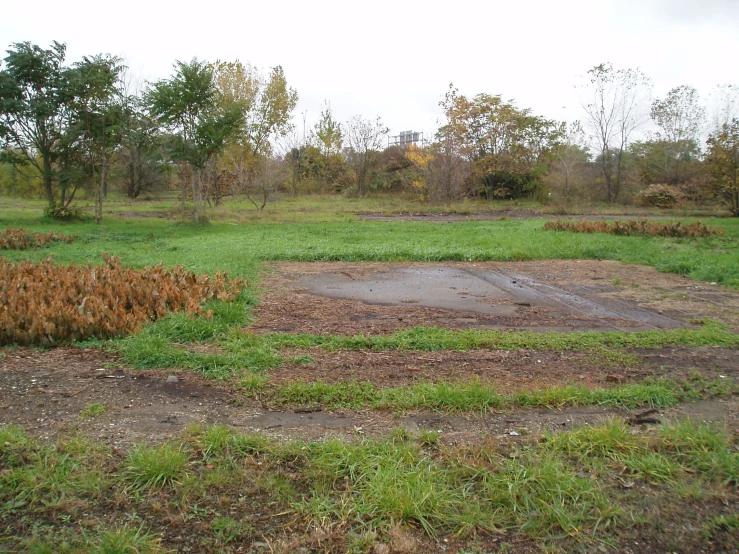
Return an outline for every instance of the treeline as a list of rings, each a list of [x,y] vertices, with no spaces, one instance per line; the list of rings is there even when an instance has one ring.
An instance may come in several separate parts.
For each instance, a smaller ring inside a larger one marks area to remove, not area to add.
[[[569,124],[541,117],[498,96],[481,94],[469,99],[451,86],[440,104],[445,118],[432,140],[387,147],[387,129],[380,120],[357,116],[339,123],[327,102],[315,127],[298,134],[292,121],[298,97],[279,65],[265,74],[243,62],[175,62],[172,75],[133,92],[120,59],[105,55],[90,56],[70,65],[65,64],[65,45],[56,43],[46,50],[29,43],[11,44],[0,70],[0,190],[6,194],[46,198],[52,217],[75,217],[78,192],[95,199],[95,217],[101,220],[103,199],[113,187],[133,200],[156,190],[178,191],[184,213],[190,204],[195,220],[206,220],[206,208],[233,197],[245,197],[261,210],[276,190],[289,195],[322,192],[360,196],[377,191],[397,193],[438,203],[466,198],[584,198],[592,201],[633,202],[668,208],[686,200],[703,203],[726,202],[734,215],[739,215],[739,88],[731,86],[717,88],[710,117],[695,88],[679,86],[660,99],[652,99],[649,79],[637,70],[615,70],[607,63],[593,68],[579,89],[584,110],[583,120]]]

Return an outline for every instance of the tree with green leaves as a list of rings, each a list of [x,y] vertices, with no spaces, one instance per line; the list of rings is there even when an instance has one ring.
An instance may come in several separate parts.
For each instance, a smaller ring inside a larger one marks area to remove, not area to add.
[[[323,183],[324,189],[327,187],[328,183],[332,157],[338,155],[341,151],[344,139],[344,135],[341,123],[335,120],[333,114],[330,104],[326,102],[312,133],[315,142],[318,146],[324,158],[323,171]]]
[[[117,154],[118,182],[122,190],[130,200],[136,199],[143,193],[151,190],[164,183],[167,166],[165,162],[164,141],[158,124],[148,112],[143,102],[139,97],[130,96],[125,99],[124,114],[124,121],[121,139],[121,147]]]
[[[66,45],[54,41],[48,50],[27,42],[12,44],[4,60],[4,67],[0,72],[0,142],[2,159],[18,166],[31,166],[36,169],[43,180],[45,195],[50,207],[55,205],[54,181],[56,177],[55,164],[59,158],[59,146],[66,129],[69,115],[71,96],[69,82],[70,76],[69,69],[64,66]]]
[[[240,135],[224,151],[221,165],[234,174],[241,189],[258,209],[263,209],[275,182],[276,163],[273,159],[275,142],[287,136],[293,128],[291,117],[298,100],[297,91],[288,85],[282,66],[273,67],[266,77],[250,64],[238,61],[232,62],[218,62],[213,66],[221,109],[228,110],[229,106],[238,105],[243,109],[244,116]]]
[[[733,118],[732,120],[724,124],[707,138],[707,153],[705,161],[713,177],[717,190],[727,200],[732,216],[739,217],[739,119]]]
[[[147,93],[148,103],[151,112],[172,134],[168,149],[173,160],[188,167],[190,175],[195,221],[206,222],[203,182],[207,164],[223,151],[227,144],[241,133],[244,116],[244,106],[240,101],[225,105],[219,102],[213,69],[210,64],[193,59],[189,62],[177,61],[174,66],[175,72],[173,77],[155,82]]]
[[[660,149],[663,155],[662,165],[667,169],[665,183],[672,185],[678,185],[686,179],[682,169],[686,164],[695,159],[695,154],[698,149],[698,140],[705,118],[705,109],[700,103],[700,99],[696,89],[687,85],[682,85],[669,91],[665,99],[656,99],[652,104],[650,115],[660,130],[653,138],[654,142],[662,143]]]
[[[452,85],[441,103],[447,120],[436,135],[440,143],[455,144],[459,149],[459,153],[471,162],[480,191],[490,198],[520,197],[534,192],[539,186],[548,169],[552,149],[560,140],[564,132],[563,124],[534,115],[529,109],[520,109],[510,101],[503,101],[500,95],[479,94],[471,99],[461,95]]]
[[[95,202],[95,222],[100,223],[102,219],[103,198],[107,195],[107,180],[109,169],[109,160],[121,142],[126,118],[124,103],[120,89],[120,77],[123,67],[117,57],[98,55],[91,57],[84,57],[82,61],[74,64],[69,79],[72,96],[70,115],[70,122],[62,142],[65,147],[79,149],[84,164],[89,168]]]

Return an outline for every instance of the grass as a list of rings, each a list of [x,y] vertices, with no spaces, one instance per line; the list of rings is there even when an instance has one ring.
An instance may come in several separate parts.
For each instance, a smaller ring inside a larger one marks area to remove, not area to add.
[[[214,346],[221,348],[220,352],[204,353],[191,350],[177,342],[186,342],[189,333],[180,333],[180,327],[170,325],[166,317],[162,324],[155,323],[133,336],[110,346],[123,354],[127,363],[141,369],[160,367],[177,367],[193,370],[215,378],[223,378],[246,372],[262,372],[275,368],[283,362],[279,351],[284,348],[323,348],[330,351],[347,350],[414,350],[418,351],[491,349],[512,350],[522,349],[537,350],[590,350],[594,360],[606,366],[633,365],[637,360],[634,355],[624,352],[624,348],[661,348],[673,346],[713,346],[730,347],[739,345],[739,335],[732,333],[726,326],[710,321],[705,323],[698,329],[679,329],[625,333],[613,332],[576,332],[572,333],[486,330],[447,330],[431,327],[419,327],[387,335],[369,336],[333,336],[294,334],[276,334],[256,335],[216,323],[211,327]],[[293,363],[303,364],[313,362],[308,355],[293,357]],[[212,323],[205,321],[202,326],[206,327]]]
[[[591,331],[572,333],[492,330],[448,330],[432,327],[418,327],[393,333],[389,335],[374,335],[336,336],[293,334],[268,334],[260,337],[252,335],[231,335],[232,344],[254,345],[258,344],[281,348],[304,348],[319,347],[329,350],[414,350],[423,351],[446,350],[468,350],[484,348],[507,350],[527,349],[550,350],[590,350],[616,365],[622,361],[612,349],[619,348],[659,348],[671,346],[720,346],[729,347],[739,345],[739,335],[733,333],[724,325],[709,320],[698,329],[679,328],[662,331],[644,331],[624,333]]]
[[[513,443],[452,444],[443,433],[431,430],[414,433],[397,428],[389,437],[313,442],[275,440],[259,434],[242,434],[223,426],[192,426],[180,437],[155,445],[139,444],[123,454],[75,435],[41,443],[16,426],[0,426],[0,550],[39,552],[124,552],[256,550],[378,552],[404,534],[428,550],[445,539],[472,553],[498,550],[493,536],[545,550],[592,551],[605,545],[617,550],[623,537],[642,533],[650,541],[662,521],[652,506],[670,506],[683,518],[672,522],[684,529],[678,548],[697,551],[707,539],[728,548],[737,543],[737,514],[726,510],[739,483],[739,449],[734,435],[719,427],[686,422],[664,425],[644,434],[617,418],[597,425],[538,437],[520,437]],[[200,274],[222,270],[250,280],[250,286],[234,303],[211,302],[212,320],[169,315],[128,338],[85,343],[117,350],[136,368],[178,367],[229,380],[244,394],[272,404],[350,409],[428,410],[449,413],[480,413],[517,408],[578,406],[665,407],[710,396],[727,396],[739,392],[734,380],[655,380],[603,389],[569,385],[505,395],[485,382],[426,383],[386,388],[363,382],[269,384],[267,372],[283,363],[282,349],[431,351],[480,349],[589,350],[592,362],[608,367],[634,366],[639,360],[627,349],[681,346],[738,347],[739,336],[718,323],[706,322],[700,328],[630,333],[545,333],[417,328],[382,336],[254,335],[243,331],[259,298],[258,277],[265,261],[504,261],[562,259],[610,259],[652,267],[739,289],[739,220],[709,218],[705,223],[723,228],[725,236],[701,240],[545,233],[539,220],[464,221],[451,224],[359,221],[356,212],[398,213],[412,211],[480,213],[509,205],[469,203],[432,207],[379,197],[360,201],[313,198],[282,201],[259,213],[235,202],[213,211],[215,223],[203,226],[156,218],[119,218],[110,214],[175,211],[172,200],[130,203],[110,202],[104,224],[50,222],[39,217],[43,203],[5,203],[0,226],[78,234],[76,242],[37,250],[1,253],[9,259],[41,259],[51,254],[60,263],[100,263],[104,252],[119,256],[125,265],[180,264]],[[96,402],[83,409],[79,417],[98,417],[106,407]],[[291,352],[290,364],[315,364],[309,353]]]
[[[188,456],[174,444],[166,444],[160,447],[152,447],[145,445],[139,445],[130,452],[126,461],[124,475],[133,487],[140,489],[177,485],[178,480],[184,476]]]
[[[60,231],[80,236],[73,244],[62,244],[38,251],[2,252],[11,259],[40,259],[52,253],[57,261],[64,263],[100,262],[103,251],[119,257],[123,264],[137,267],[162,262],[166,265],[182,264],[199,273],[226,270],[233,276],[254,277],[261,264],[267,261],[508,261],[554,259],[607,259],[652,266],[662,271],[689,275],[697,280],[715,282],[739,289],[739,222],[734,219],[712,219],[705,222],[724,229],[725,237],[701,240],[550,233],[541,230],[541,222],[536,220],[475,221],[441,224],[407,221],[357,221],[351,210],[357,207],[350,203],[341,217],[336,217],[334,208],[307,198],[302,208],[300,202],[280,204],[292,214],[286,219],[275,216],[274,223],[252,222],[241,224],[217,223],[205,227],[152,218],[115,220],[108,219],[100,226],[90,223],[53,223],[39,217],[37,211],[6,210],[0,220],[0,227],[25,227],[35,231]],[[323,218],[307,217],[314,213],[324,214]]]
[[[98,417],[107,411],[108,407],[103,403],[91,403],[82,410],[79,415],[80,419],[86,419]]]
[[[389,409],[398,411],[427,410],[449,413],[479,412],[485,413],[498,409],[529,408],[539,407],[560,408],[567,406],[606,406],[615,408],[670,407],[686,401],[695,401],[706,397],[727,396],[739,393],[739,385],[730,379],[711,382],[686,380],[682,382],[666,379],[658,379],[636,384],[621,385],[610,388],[589,388],[578,385],[565,385],[536,390],[526,390],[510,395],[498,393],[492,385],[474,381],[466,383],[420,383],[407,386],[382,388],[370,382],[347,382],[327,383],[318,381],[308,382],[298,381],[271,387],[264,382],[259,386],[243,391],[248,395],[273,404],[310,407],[319,406],[331,409]]]
[[[136,446],[123,458],[116,458],[104,447],[73,441],[44,445],[29,437],[19,427],[0,427],[2,466],[0,473],[0,524],[5,548],[28,551],[156,552],[182,547],[171,539],[197,527],[197,533],[188,533],[189,547],[199,551],[248,550],[256,541],[276,545],[286,524],[302,530],[333,529],[322,550],[345,551],[348,545],[388,543],[399,530],[411,536],[451,539],[473,552],[481,537],[506,535],[510,541],[528,540],[552,547],[590,549],[604,543],[619,548],[619,536],[651,522],[650,507],[643,502],[649,486],[661,500],[698,517],[695,525],[684,526],[683,545],[689,549],[707,538],[728,545],[738,529],[735,513],[727,513],[719,502],[714,510],[696,512],[690,509],[694,497],[730,498],[739,474],[739,451],[735,438],[724,428],[688,421],[662,426],[655,433],[641,434],[617,418],[598,425],[536,437],[510,450],[487,443],[452,445],[436,432],[394,432],[389,438],[317,442],[280,442],[258,434],[242,434],[223,426],[190,427],[182,437],[156,447]],[[295,548],[311,545],[310,531]],[[635,483],[627,488],[618,485],[626,478]],[[684,498],[676,490],[693,490]],[[92,479],[96,486],[81,485]]]

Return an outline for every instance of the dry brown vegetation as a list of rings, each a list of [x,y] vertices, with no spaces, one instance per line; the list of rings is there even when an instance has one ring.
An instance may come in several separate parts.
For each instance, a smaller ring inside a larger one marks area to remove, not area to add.
[[[103,338],[134,332],[143,322],[157,319],[169,312],[185,311],[188,315],[203,314],[203,302],[212,299],[232,301],[247,283],[240,279],[229,280],[226,273],[216,272],[214,276],[198,276],[180,266],[169,269],[159,265],[139,270],[123,267],[117,257],[105,256],[105,265],[62,266],[49,259],[39,263],[27,262],[13,263],[0,258],[0,344],[37,344],[46,345],[59,340],[79,340],[93,336]]]
[[[0,233],[0,250],[25,250],[32,247],[38,248],[45,246],[53,241],[69,243],[75,241],[76,235],[66,235],[62,233],[52,232],[46,234],[38,233],[33,233],[21,227],[22,228],[8,228]]]
[[[604,233],[623,236],[652,236],[682,238],[702,238],[725,234],[722,229],[708,226],[700,221],[689,224],[678,222],[661,223],[644,220],[630,220],[609,222],[584,220],[576,221],[568,221],[558,220],[545,223],[543,230],[565,231],[585,233]]]

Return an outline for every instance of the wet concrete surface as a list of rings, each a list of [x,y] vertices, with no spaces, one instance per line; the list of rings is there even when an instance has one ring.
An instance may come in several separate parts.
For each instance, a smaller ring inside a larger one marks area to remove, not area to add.
[[[394,306],[412,305],[492,316],[507,316],[515,314],[521,307],[546,307],[563,320],[562,324],[548,327],[557,330],[581,330],[583,325],[572,326],[567,317],[591,318],[593,322],[585,328],[612,330],[638,330],[675,328],[681,326],[680,322],[628,302],[606,296],[612,289],[607,286],[572,286],[565,289],[541,282],[530,276],[513,271],[437,266],[421,267],[400,267],[363,276],[356,276],[346,271],[320,273],[303,276],[298,283],[312,294],[332,298],[356,300],[371,304]]]

